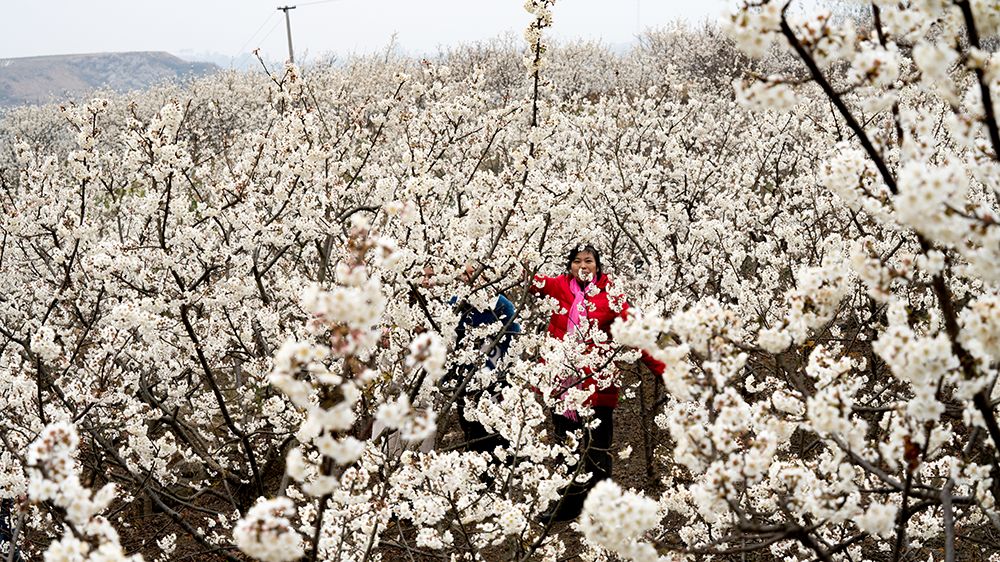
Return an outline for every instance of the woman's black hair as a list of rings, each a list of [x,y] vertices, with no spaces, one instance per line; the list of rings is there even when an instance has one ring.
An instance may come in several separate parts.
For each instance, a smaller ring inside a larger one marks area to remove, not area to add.
[[[603,268],[599,251],[592,244],[581,244],[581,245],[571,248],[567,256],[566,263],[566,271],[570,271],[573,262],[578,254],[586,252],[591,254],[594,258],[595,263],[597,267],[596,277],[599,278],[603,273]]]

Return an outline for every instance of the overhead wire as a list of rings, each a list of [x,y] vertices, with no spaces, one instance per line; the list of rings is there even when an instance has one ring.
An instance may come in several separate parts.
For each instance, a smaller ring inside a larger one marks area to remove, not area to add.
[[[265,20],[240,48],[235,55],[231,56],[230,67],[231,67],[236,58],[244,53],[246,49],[260,32],[271,20],[277,12],[277,10],[271,12]],[[297,3],[295,7],[300,7],[317,5],[345,1],[343,0],[314,0],[307,2]],[[280,22],[279,19],[262,38],[260,38],[258,44],[262,44],[275,30]]]
[[[280,25],[281,21],[279,20],[280,21],[276,21],[274,25],[272,25],[271,29],[260,39],[259,43],[264,43],[269,36],[273,33],[276,28]]]
[[[257,29],[231,58],[230,66],[232,66],[233,61],[235,61],[236,57],[242,55],[247,47],[274,16],[277,13],[273,10],[264,21]],[[273,31],[273,26],[271,31]],[[262,38],[261,42],[263,42]]]
[[[296,7],[322,4],[336,2],[340,2],[345,0],[316,0],[308,2],[300,3],[296,4]]]

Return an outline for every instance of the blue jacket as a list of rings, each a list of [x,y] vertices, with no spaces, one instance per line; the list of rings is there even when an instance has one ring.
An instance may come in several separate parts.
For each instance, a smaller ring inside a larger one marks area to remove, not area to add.
[[[456,346],[462,343],[468,330],[499,322],[502,326],[515,316],[515,310],[511,301],[501,294],[497,298],[495,306],[491,309],[481,311],[469,306],[467,310],[463,312],[456,328]],[[500,340],[486,358],[486,367],[492,370],[497,368],[508,349],[513,336],[521,332],[520,324],[511,322]],[[457,301],[457,297],[452,297],[449,303],[453,304]],[[491,339],[482,343],[487,344],[493,341]]]

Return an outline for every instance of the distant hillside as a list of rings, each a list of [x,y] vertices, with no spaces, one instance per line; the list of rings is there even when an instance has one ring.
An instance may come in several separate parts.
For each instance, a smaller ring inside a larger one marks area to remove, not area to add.
[[[49,102],[82,96],[100,88],[108,88],[118,91],[127,91],[147,88],[158,83],[200,76],[216,72],[220,67],[211,63],[189,62],[165,52],[127,52],[48,56],[0,59],[0,107]]]

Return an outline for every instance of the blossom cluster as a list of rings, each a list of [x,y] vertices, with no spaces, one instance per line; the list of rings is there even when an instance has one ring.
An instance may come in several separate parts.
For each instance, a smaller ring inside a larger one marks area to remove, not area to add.
[[[67,560],[116,562],[142,562],[142,555],[127,555],[119,541],[119,534],[109,521],[99,514],[107,509],[116,496],[115,485],[110,483],[93,493],[80,483],[76,456],[81,441],[74,426],[64,422],[56,422],[46,426],[28,448],[26,461],[29,471],[28,498],[34,502],[49,502],[65,510],[67,525],[61,537],[50,544],[44,553],[44,559],[48,562]]]

